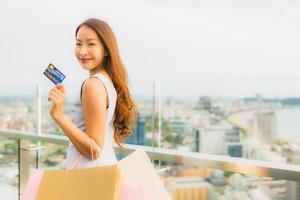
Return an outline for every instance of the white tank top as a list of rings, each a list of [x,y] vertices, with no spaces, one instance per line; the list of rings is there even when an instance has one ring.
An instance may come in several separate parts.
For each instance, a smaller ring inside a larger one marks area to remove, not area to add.
[[[108,98],[108,107],[106,111],[106,116],[104,142],[103,149],[101,155],[98,159],[93,161],[85,156],[82,156],[81,161],[79,168],[86,168],[90,167],[99,166],[112,165],[118,163],[113,149],[113,144],[114,128],[113,124],[115,107],[116,106],[117,94],[115,88],[111,82],[108,78],[101,74],[97,74],[90,77],[95,77],[100,79],[105,87],[107,92]],[[75,103],[71,109],[70,116],[73,123],[79,127],[82,131],[86,133],[86,129],[85,127],[82,108],[81,97],[81,88],[76,98]],[[66,168],[74,167],[78,168],[78,165],[80,154],[70,140],[67,152]]]

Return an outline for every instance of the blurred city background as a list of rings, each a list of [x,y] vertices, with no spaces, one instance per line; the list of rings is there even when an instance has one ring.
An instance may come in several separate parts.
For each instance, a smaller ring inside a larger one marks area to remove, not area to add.
[[[10,130],[26,134],[42,133],[51,136],[63,136],[64,134],[49,115],[50,102],[47,101],[47,95],[53,84],[41,74],[47,66],[51,62],[66,75],[65,83],[68,95],[65,106],[66,113],[70,112],[82,81],[87,77],[87,73],[81,69],[74,56],[74,33],[76,26],[88,17],[97,17],[106,20],[112,27],[116,35],[123,60],[129,74],[131,90],[139,108],[138,119],[132,135],[125,143],[176,151],[192,155],[199,153],[260,161],[270,161],[280,168],[281,164],[289,164],[299,171],[300,159],[300,38],[300,3],[295,1],[256,1],[252,0],[240,1],[193,1],[167,0],[159,1],[113,0],[109,2],[102,1],[70,2],[58,1],[44,2],[32,1],[11,1],[2,3],[0,9],[1,34],[0,41],[1,66],[0,101],[0,199],[18,199],[19,189],[23,188],[29,173],[18,173],[23,170],[20,160],[24,154],[28,168],[63,168],[66,155],[66,145],[56,144],[49,141],[38,143],[34,141],[9,137],[4,133]],[[279,179],[240,173],[238,169],[230,171],[202,166],[192,166],[160,160],[153,160],[153,164],[158,170],[167,190],[174,199],[208,199],[212,200],[251,199],[300,200],[300,190],[299,173],[292,179]],[[37,151],[34,149],[36,145],[43,147]],[[119,160],[125,155],[118,154]]]
[[[136,125],[133,129],[133,134],[125,143],[168,149],[174,149],[186,152],[197,152],[209,154],[268,161],[300,165],[300,122],[300,98],[297,94],[289,96],[280,95],[280,83],[284,81],[291,91],[296,91],[299,84],[300,78],[292,77],[287,80],[283,78],[263,79],[229,79],[208,79],[196,82],[132,82],[131,90],[139,107],[139,113]],[[163,162],[161,165],[169,167],[167,171],[161,175],[168,190],[175,198],[184,187],[192,193],[192,189],[199,188],[196,192],[200,199],[298,199],[300,188],[297,182],[286,180],[278,180],[267,177],[261,177],[202,167],[189,167],[172,163]],[[29,95],[13,96],[2,96],[0,110],[0,130],[19,130],[30,133],[36,133],[38,129],[37,117],[40,108],[41,114],[41,133],[56,135],[65,135],[49,115],[50,104],[47,100],[47,90],[37,95],[37,91],[43,91],[42,87],[35,87]],[[18,181],[18,144],[16,140],[2,137],[0,145],[1,157],[1,188],[6,196],[8,190],[13,195],[17,195]],[[39,168],[63,168],[66,155],[66,146],[43,142],[43,148],[40,152],[38,162]],[[269,94],[265,96],[259,92],[259,88],[252,88],[252,96],[226,95],[226,90],[233,92],[240,87],[250,89],[249,84],[258,86],[265,81],[275,86],[268,91],[276,91],[273,96]],[[76,98],[69,97],[64,110],[69,113]],[[36,157],[36,152],[32,150],[30,158],[31,167],[35,167]],[[203,89],[210,84],[210,94],[205,93]],[[236,86],[229,89],[227,87],[234,84]],[[34,142],[29,142],[28,146],[36,144]],[[38,99],[42,99],[39,107]]]

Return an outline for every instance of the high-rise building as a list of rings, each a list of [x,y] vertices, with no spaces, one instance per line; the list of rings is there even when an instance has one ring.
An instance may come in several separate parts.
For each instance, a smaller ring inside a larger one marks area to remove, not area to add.
[[[170,120],[170,124],[172,132],[184,135],[187,133],[188,133],[189,129],[189,121],[184,119],[177,119],[175,118]]]
[[[243,157],[243,145],[240,141],[240,133],[239,129],[235,128],[231,128],[233,129],[228,129],[225,134],[225,151],[227,151],[227,155],[231,156],[232,157]]]
[[[200,145],[201,139],[200,141],[201,135],[201,129],[196,129],[195,132],[195,150],[196,152],[200,152]]]
[[[138,114],[137,119],[136,127],[132,128],[132,134],[131,136],[127,138],[126,143],[130,144],[141,145],[145,145],[145,119]]]
[[[240,134],[238,129],[237,128],[233,128],[228,130],[227,129],[225,136],[225,141],[228,142],[240,142]]]
[[[196,109],[204,110],[208,110],[206,111],[210,112],[212,111],[212,102],[210,98],[208,97],[200,97],[198,101],[198,103],[196,107]]]
[[[243,145],[240,143],[227,143],[227,154],[232,157],[243,157]]]
[[[199,136],[199,148],[201,153],[217,154],[222,155],[226,153],[224,149],[225,145],[224,140],[225,142],[225,134],[227,130],[228,129],[220,128],[210,128],[208,129],[201,129],[201,133]]]
[[[276,138],[276,114],[273,112],[261,112],[263,113],[258,113],[256,114],[257,124],[257,132],[260,138],[261,136],[265,141],[270,142],[274,141]]]

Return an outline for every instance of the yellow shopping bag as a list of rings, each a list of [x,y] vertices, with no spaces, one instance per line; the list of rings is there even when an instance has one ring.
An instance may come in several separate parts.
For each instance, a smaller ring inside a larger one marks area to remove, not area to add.
[[[78,169],[50,170],[45,170],[37,194],[37,200],[119,200],[120,180],[120,171],[117,164],[114,165],[94,167],[90,168]],[[92,157],[93,155],[91,151]]]
[[[107,166],[90,168],[82,169],[60,170],[45,170],[39,189],[37,196],[37,200],[81,200],[85,199],[92,200],[115,200],[119,199],[119,188],[120,172],[116,164],[115,165]]]

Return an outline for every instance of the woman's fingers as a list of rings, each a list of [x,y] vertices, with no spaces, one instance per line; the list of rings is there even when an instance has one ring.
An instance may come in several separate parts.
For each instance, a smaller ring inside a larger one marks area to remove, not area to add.
[[[51,90],[50,93],[59,97],[61,97],[59,96],[63,97],[63,94],[55,88]]]
[[[48,97],[49,102],[50,100],[54,103],[57,103],[58,101],[58,97],[56,95],[50,94]]]
[[[54,89],[53,87],[51,91],[54,91],[59,94],[63,96],[64,96],[64,93],[60,90],[58,88],[54,87]]]
[[[52,101],[52,107],[50,111],[51,116],[53,116],[57,114],[58,113],[62,113],[63,111],[63,107],[64,101],[66,94],[65,96],[65,91],[63,86],[54,86],[49,92],[48,97],[48,101]]]
[[[53,89],[49,92],[48,99],[49,100],[53,99],[55,103],[56,102],[62,102],[64,100],[64,96],[61,92],[56,89],[57,90]]]
[[[55,88],[56,88],[64,94],[65,94],[66,90],[65,92],[65,88],[63,84],[57,84]]]
[[[64,100],[65,96],[65,92],[64,85],[60,84],[57,85],[50,90],[48,96],[48,101],[52,100],[52,102],[56,104],[58,103],[62,103]]]
[[[54,88],[48,93],[54,95],[58,98],[62,100],[64,99],[65,95],[58,90],[59,89]]]

